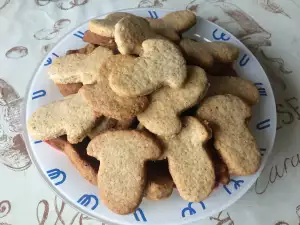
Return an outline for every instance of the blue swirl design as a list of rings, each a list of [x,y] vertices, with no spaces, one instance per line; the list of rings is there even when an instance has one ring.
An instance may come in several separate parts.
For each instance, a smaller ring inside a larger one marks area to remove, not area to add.
[[[183,208],[181,213],[183,218],[186,217],[186,214],[188,211],[189,215],[193,215],[197,213],[196,211],[192,206],[192,204],[195,202],[189,202],[187,207]],[[200,203],[203,210],[207,209],[206,208],[206,207],[203,201],[198,202]]]
[[[99,202],[98,198],[94,195],[84,194],[85,195],[81,196],[77,202],[78,203],[86,207],[90,205],[92,198],[95,202],[91,209],[94,210],[96,209],[99,203]]]
[[[270,121],[270,119],[265,119],[267,120],[264,120],[260,122],[256,125],[256,129],[259,130],[263,130],[270,127],[271,126]]]
[[[52,58],[50,57],[48,57],[45,64],[44,65],[44,66],[48,66],[48,65],[52,64]],[[56,53],[52,53],[52,55],[58,58],[59,57]]]
[[[48,177],[52,180],[60,180],[53,184],[57,185],[56,186],[61,184],[65,182],[66,178],[66,173],[63,171],[56,168],[54,169],[48,170],[47,173]]]
[[[32,96],[32,100],[42,97],[46,96],[47,92],[44,90],[40,90],[33,92]]]
[[[244,183],[244,180],[238,180],[232,179],[230,180],[232,185],[233,182],[234,186],[234,189],[237,190],[242,186],[240,185]],[[232,194],[232,192],[229,188],[228,185],[223,185],[224,190],[230,195]]]
[[[147,220],[143,211],[141,208],[139,208],[134,212],[134,216],[136,220],[136,221],[140,222],[141,221],[139,216],[138,213],[140,214],[142,221],[147,222]]]
[[[152,19],[158,19],[159,18],[156,12],[157,11],[151,10],[153,11],[148,11],[149,14]]]
[[[83,39],[84,35],[84,32],[80,31],[75,32],[77,33],[73,33],[73,35],[81,39]]]
[[[213,39],[217,40],[226,41],[230,40],[231,37],[230,36],[223,32],[222,31],[218,37],[217,35],[217,31],[218,33],[219,29],[215,29],[212,34],[213,38]]]
[[[38,141],[34,141],[34,144],[38,144],[44,142],[40,140],[36,140]]]

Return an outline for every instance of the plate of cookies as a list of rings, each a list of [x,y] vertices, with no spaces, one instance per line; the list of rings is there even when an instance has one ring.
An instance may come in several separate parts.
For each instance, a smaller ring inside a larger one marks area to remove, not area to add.
[[[87,21],[65,36],[49,53],[36,70],[28,89],[24,111],[25,140],[32,160],[48,184],[66,202],[89,216],[111,224],[185,224],[197,221],[224,209],[236,201],[247,192],[261,172],[272,149],[276,131],[276,114],[274,96],[266,74],[253,54],[237,39],[230,33],[213,23],[201,18],[186,10],[179,11],[150,8],[141,8],[113,12]]]

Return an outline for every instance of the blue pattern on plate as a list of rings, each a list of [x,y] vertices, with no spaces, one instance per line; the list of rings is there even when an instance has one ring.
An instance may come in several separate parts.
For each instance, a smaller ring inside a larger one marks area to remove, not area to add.
[[[149,13],[149,14],[151,18],[156,19],[158,19],[159,18],[156,11],[152,10],[147,12]]]
[[[258,83],[254,83],[254,84],[257,88],[259,92],[260,96],[267,96],[267,93],[265,88],[261,86],[263,86],[263,83],[259,82]]]
[[[52,58],[50,57],[48,57],[45,64],[44,65],[44,66],[48,66],[48,65],[52,64]],[[56,53],[52,53],[53,56],[58,57],[59,57]]]
[[[80,31],[75,32],[77,33],[73,33],[73,35],[81,39],[83,39],[84,35],[84,32]]]
[[[86,207],[90,205],[92,199],[94,199],[95,202],[91,209],[94,210],[96,209],[99,203],[99,202],[98,198],[94,195],[88,194],[83,194],[85,195],[81,196],[77,202],[78,203]]]
[[[47,172],[48,177],[52,180],[57,180],[57,182],[53,184],[57,185],[56,186],[61,184],[65,182],[66,178],[67,177],[65,172],[56,168],[49,170]]]
[[[186,217],[186,212],[189,212],[189,215],[193,215],[197,213],[196,211],[192,206],[192,204],[195,202],[189,202],[187,207],[183,209],[182,210],[182,217]],[[203,201],[198,202],[200,203],[203,210],[207,209],[206,208],[206,207]]]
[[[141,208],[140,208],[136,209],[136,211],[134,212],[134,216],[136,221],[140,222],[141,220],[142,218],[142,221],[147,222],[147,220],[143,211]],[[138,214],[139,212],[140,216]],[[141,216],[141,219],[140,218]]]
[[[219,32],[219,29],[215,29],[212,34],[213,39],[215,40],[226,41],[230,40],[231,36],[230,36],[227,34],[221,31],[219,34],[218,30]],[[216,35],[220,34],[219,35],[219,36]]]
[[[32,96],[32,100],[42,97],[46,96],[47,92],[44,90],[40,90],[33,92]]]
[[[263,130],[270,127],[271,126],[270,119],[266,119],[262,121],[257,124],[256,127],[257,130]]]

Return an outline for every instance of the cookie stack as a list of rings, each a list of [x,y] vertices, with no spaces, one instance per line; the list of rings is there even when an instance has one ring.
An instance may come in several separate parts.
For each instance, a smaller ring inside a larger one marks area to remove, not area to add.
[[[88,180],[99,187],[101,200],[112,211],[119,214],[133,213],[144,197],[153,200],[169,198],[175,186],[181,197],[187,201],[198,202],[208,197],[219,183],[228,184],[230,176],[245,176],[255,173],[260,165],[260,156],[255,139],[248,129],[247,121],[251,116],[251,107],[259,101],[258,89],[250,82],[237,76],[231,64],[239,57],[239,49],[230,43],[218,42],[199,42],[181,37],[182,33],[196,24],[196,17],[191,11],[177,11],[168,14],[160,19],[143,18],[122,12],[112,13],[103,19],[91,20],[83,39],[89,44],[81,49],[68,51],[66,55],[56,59],[49,68],[49,77],[58,87],[65,99],[41,107],[32,114],[28,122],[28,131],[36,139],[43,140],[64,152],[82,175]]]

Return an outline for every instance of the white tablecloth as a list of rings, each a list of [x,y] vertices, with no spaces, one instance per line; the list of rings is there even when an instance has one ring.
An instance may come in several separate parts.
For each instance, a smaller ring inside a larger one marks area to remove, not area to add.
[[[66,33],[84,21],[95,16],[118,9],[140,7],[160,7],[180,9],[187,8],[194,11],[199,15],[215,22],[227,29],[242,40],[257,55],[268,74],[276,96],[278,117],[278,131],[274,149],[266,167],[261,176],[247,194],[232,206],[216,215],[194,224],[213,225],[288,225],[300,224],[300,159],[299,152],[300,140],[299,136],[300,126],[300,87],[300,60],[300,34],[299,30],[300,16],[300,0],[158,0],[100,0],[0,0],[0,135],[0,225],[68,224],[72,225],[81,224],[102,224],[79,213],[64,203],[52,192],[31,163],[21,136],[22,128],[20,121],[20,109],[27,85],[37,65],[50,48]]]

